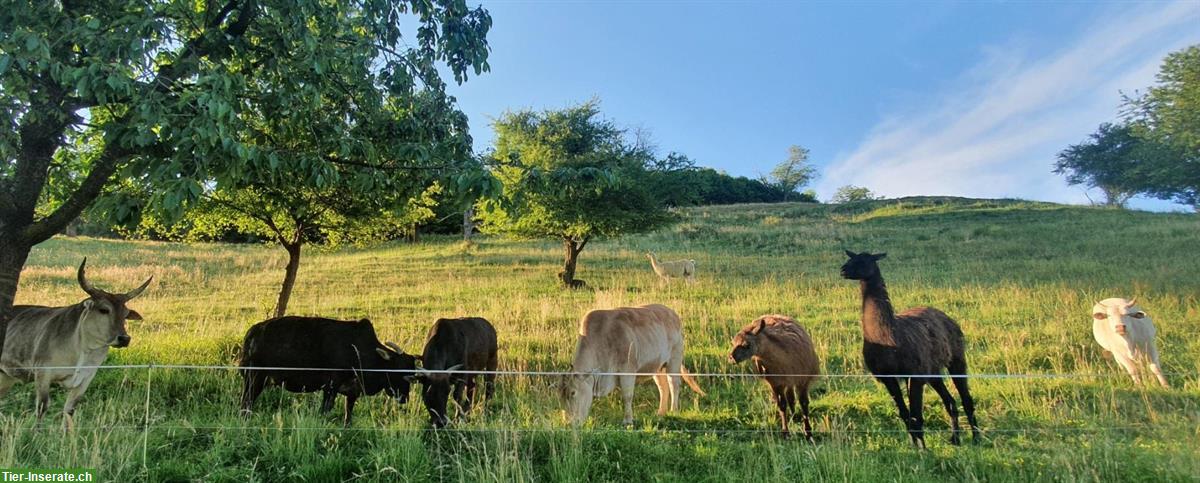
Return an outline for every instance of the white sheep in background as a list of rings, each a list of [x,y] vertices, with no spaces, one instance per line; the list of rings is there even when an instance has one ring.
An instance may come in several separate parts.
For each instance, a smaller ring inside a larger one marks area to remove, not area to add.
[[[1169,387],[1159,365],[1159,357],[1155,341],[1156,330],[1149,316],[1135,305],[1136,299],[1127,301],[1121,298],[1109,298],[1096,303],[1092,309],[1093,325],[1093,334],[1096,340],[1129,374],[1136,384],[1141,384],[1141,378],[1138,372],[1138,364],[1148,363],[1150,369],[1156,376],[1163,387]]]
[[[695,260],[690,259],[670,261],[662,261],[658,260],[654,252],[647,252],[654,271],[663,281],[669,284],[670,278],[685,278],[688,283],[694,283],[695,267]]]

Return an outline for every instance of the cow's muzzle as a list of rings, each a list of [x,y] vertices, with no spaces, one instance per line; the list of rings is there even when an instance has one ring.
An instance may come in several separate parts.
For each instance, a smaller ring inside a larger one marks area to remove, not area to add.
[[[117,336],[115,340],[111,345],[117,348],[123,348],[129,346],[131,341],[131,337],[126,334],[122,334]]]

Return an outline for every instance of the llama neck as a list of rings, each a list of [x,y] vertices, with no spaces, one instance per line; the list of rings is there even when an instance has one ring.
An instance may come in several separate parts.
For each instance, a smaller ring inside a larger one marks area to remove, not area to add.
[[[890,345],[894,343],[892,336],[892,323],[894,319],[893,308],[885,285],[881,276],[877,275],[861,281],[862,301],[862,316],[861,321],[864,339],[865,341]]]

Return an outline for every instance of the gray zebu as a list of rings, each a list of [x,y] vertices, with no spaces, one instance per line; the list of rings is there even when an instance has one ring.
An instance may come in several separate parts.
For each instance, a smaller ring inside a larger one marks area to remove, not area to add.
[[[125,330],[126,319],[141,320],[142,316],[124,304],[141,294],[149,284],[153,277],[134,290],[124,294],[113,294],[93,287],[85,277],[86,257],[79,267],[77,274],[78,283],[89,297],[78,304],[62,307],[14,306],[0,363],[0,398],[16,383],[34,381],[36,388],[36,412],[39,422],[43,417],[48,406],[50,386],[55,383],[69,390],[64,407],[64,428],[72,428],[74,410],[78,400],[85,392],[101,364],[105,361],[109,347],[127,347],[131,339]]]

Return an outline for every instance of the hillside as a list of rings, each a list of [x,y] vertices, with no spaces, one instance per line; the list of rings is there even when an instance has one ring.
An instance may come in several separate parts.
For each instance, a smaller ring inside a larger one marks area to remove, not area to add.
[[[1200,324],[1200,260],[1194,253],[1200,233],[1196,215],[1147,213],[1007,200],[920,198],[848,205],[777,204],[683,209],[680,223],[654,234],[593,242],[581,255],[580,275],[593,289],[570,292],[556,287],[559,244],[488,239],[468,249],[452,238],[305,255],[290,312],[372,320],[383,338],[418,353],[430,323],[439,317],[478,315],[493,321],[500,336],[500,369],[561,371],[569,368],[579,317],[591,308],[658,302],[676,309],[684,319],[688,368],[703,373],[747,373],[751,368],[726,362],[731,335],[761,313],[791,314],[812,333],[826,375],[813,404],[818,445],[775,438],[776,416],[765,386],[751,378],[701,378],[707,397],[684,390],[683,412],[656,419],[656,389],[644,382],[635,401],[635,429],[621,428],[619,395],[597,400],[589,427],[576,433],[562,423],[553,376],[501,376],[489,411],[438,435],[429,432],[419,396],[403,408],[381,397],[360,400],[352,430],[341,430],[339,417],[317,415],[318,396],[268,390],[249,420],[237,416],[240,376],[228,369],[139,368],[102,370],[77,413],[78,431],[64,436],[58,428],[63,394],[56,388],[46,423],[33,428],[31,385],[20,385],[0,402],[0,467],[95,467],[105,480],[446,480],[633,481],[826,480],[1188,480],[1200,478]],[[110,352],[109,364],[233,365],[245,328],[267,317],[275,300],[286,254],[271,247],[56,238],[35,248],[22,278],[17,304],[69,304],[84,297],[73,279],[76,266],[87,255],[90,277],[97,286],[127,291],[152,274],[156,282],[132,304],[147,320],[130,322],[131,347]],[[957,319],[966,334],[969,368],[976,374],[1075,375],[1079,377],[993,378],[972,381],[986,440],[979,445],[949,446],[945,411],[931,390],[924,397],[929,452],[912,450],[883,387],[863,375],[858,284],[838,276],[844,249],[889,253],[880,264],[897,308],[931,304]],[[1160,352],[1172,389],[1138,389],[1092,340],[1089,312],[1094,301],[1110,297],[1136,297],[1158,326]],[[698,284],[660,286],[644,254],[651,249],[664,259],[696,259]]]

